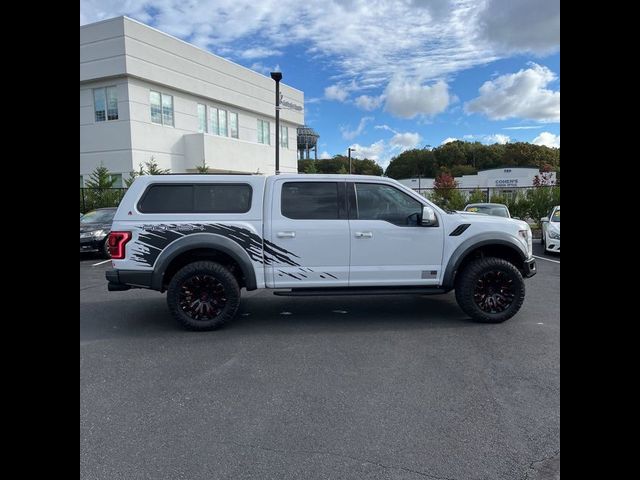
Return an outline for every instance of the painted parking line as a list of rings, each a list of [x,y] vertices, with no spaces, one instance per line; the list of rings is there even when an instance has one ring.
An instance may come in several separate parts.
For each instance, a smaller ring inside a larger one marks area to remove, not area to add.
[[[111,261],[111,259],[107,259],[109,260],[105,260],[94,264],[92,264],[92,266],[96,266],[101,265],[110,261]]]
[[[549,259],[547,258],[534,255],[533,256],[533,257],[538,259],[545,260],[551,262],[560,264],[560,261]]]

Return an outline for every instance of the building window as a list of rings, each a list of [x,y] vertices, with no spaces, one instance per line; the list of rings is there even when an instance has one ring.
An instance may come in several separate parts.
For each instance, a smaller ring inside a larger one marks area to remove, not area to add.
[[[162,124],[161,94],[158,92],[150,91],[150,101],[151,117],[151,121],[154,123]]]
[[[117,88],[116,86],[93,89],[94,100],[95,122],[101,122],[107,120],[118,120],[118,111]]]
[[[238,114],[234,112],[229,112],[229,124],[230,136],[233,138],[239,138],[238,129]]]
[[[284,148],[288,148],[289,147],[288,142],[288,127],[284,126],[280,126],[280,147]]]
[[[113,181],[112,188],[123,188],[124,184],[123,186],[122,174],[110,174],[110,179]]]
[[[206,132],[207,130],[206,106],[202,104],[198,104],[197,106],[198,120],[198,131],[202,133]]]
[[[163,124],[166,125],[174,126],[174,113],[173,100],[173,96],[165,94],[162,94],[162,112]]]
[[[174,126],[174,117],[173,96],[155,91],[150,91],[150,99],[151,121],[154,123],[165,125]]]
[[[218,112],[218,135],[223,136],[228,136],[227,129],[227,111],[225,110],[219,109]]]
[[[270,145],[270,139],[269,122],[258,119],[257,124],[258,128],[258,143]]]
[[[217,135],[218,133],[218,109],[214,107],[210,107],[209,110],[209,116],[210,120],[209,125],[209,133]]]

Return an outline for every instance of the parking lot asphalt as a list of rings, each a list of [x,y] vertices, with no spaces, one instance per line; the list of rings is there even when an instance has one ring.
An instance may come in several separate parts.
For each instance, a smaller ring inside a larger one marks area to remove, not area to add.
[[[296,298],[275,296],[269,291],[244,292],[238,318],[219,331],[200,333],[183,331],[168,314],[165,294],[142,290],[107,292],[103,272],[111,266],[95,256],[80,256],[80,388],[81,478],[86,479],[517,479],[559,479],[559,262],[559,256],[543,255],[538,244],[535,254],[555,261],[538,260],[538,274],[526,281],[526,300],[520,312],[503,325],[477,325],[466,318],[457,305],[453,294],[433,296],[323,297]]]

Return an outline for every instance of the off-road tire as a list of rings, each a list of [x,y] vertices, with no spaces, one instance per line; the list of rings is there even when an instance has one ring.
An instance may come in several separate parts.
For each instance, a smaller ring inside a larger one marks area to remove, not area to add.
[[[210,261],[198,261],[186,265],[182,268],[172,277],[167,290],[167,301],[169,309],[174,318],[184,327],[191,330],[202,331],[218,329],[228,321],[235,317],[240,303],[240,290],[237,280],[231,272],[220,264]],[[197,303],[199,308],[201,296],[206,297],[202,302],[209,307],[203,307],[203,312],[209,313],[208,308],[221,310],[218,312],[214,311],[204,318],[197,318],[200,314],[194,311],[193,305]],[[197,299],[193,296],[196,290],[201,292]]]
[[[525,287],[523,278],[519,270],[511,263],[503,259],[494,257],[486,257],[470,261],[456,276],[455,293],[457,302],[461,309],[475,321],[482,323],[500,323],[506,321],[517,313],[523,304],[525,295]],[[501,298],[506,305],[500,304]],[[486,293],[489,288],[491,294]]]

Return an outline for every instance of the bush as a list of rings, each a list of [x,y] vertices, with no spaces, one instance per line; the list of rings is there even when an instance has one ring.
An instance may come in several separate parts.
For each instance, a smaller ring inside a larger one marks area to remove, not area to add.
[[[485,190],[482,190],[478,188],[477,188],[471,192],[467,200],[467,204],[474,203],[483,203],[487,201],[487,195]]]
[[[529,203],[527,213],[535,222],[539,222],[542,217],[546,216],[552,207],[560,204],[560,194],[559,187],[537,187],[527,191],[526,198]]]
[[[449,189],[440,189],[434,190],[430,193],[429,193],[424,196],[443,209],[456,210],[462,210],[467,203],[464,195],[460,190],[453,188]]]
[[[507,207],[508,207],[512,217],[517,217],[524,220],[529,216],[530,202],[529,202],[525,193],[520,191],[517,191],[513,198],[508,199],[506,203]]]

